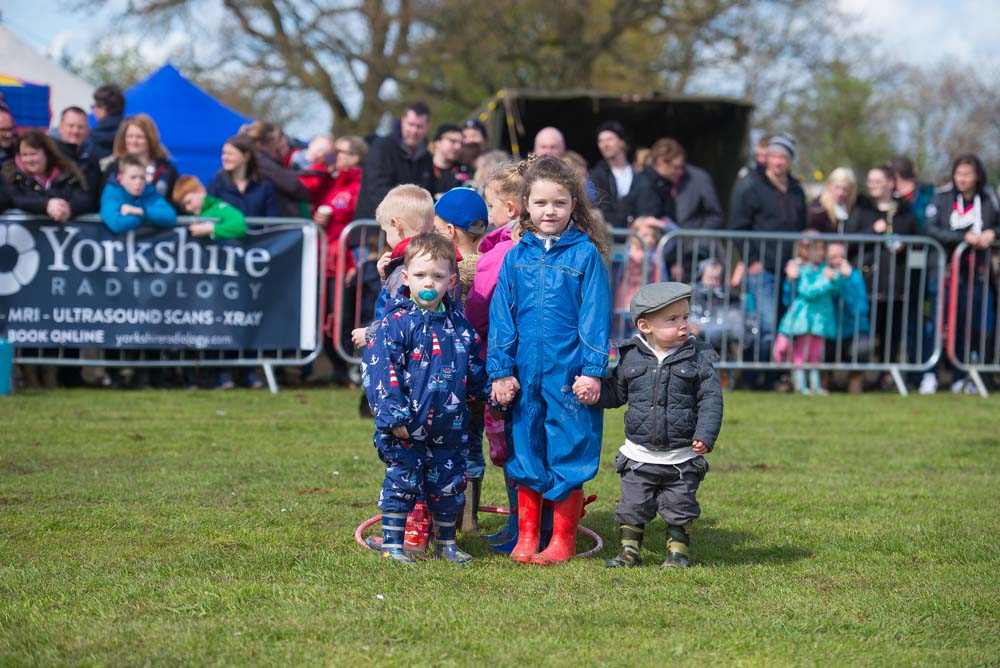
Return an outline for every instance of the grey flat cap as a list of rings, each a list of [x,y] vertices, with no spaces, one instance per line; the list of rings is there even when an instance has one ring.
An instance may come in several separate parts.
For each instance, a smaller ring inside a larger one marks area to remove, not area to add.
[[[677,282],[662,282],[643,286],[635,293],[630,304],[630,313],[634,323],[645,314],[659,309],[681,300],[690,298],[692,291],[691,286]]]

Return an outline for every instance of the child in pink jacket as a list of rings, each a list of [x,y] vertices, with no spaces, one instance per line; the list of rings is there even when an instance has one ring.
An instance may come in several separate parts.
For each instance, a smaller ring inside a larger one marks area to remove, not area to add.
[[[484,198],[488,208],[490,223],[499,226],[485,236],[479,247],[481,255],[477,265],[476,274],[466,300],[465,315],[484,342],[488,341],[490,303],[506,253],[510,250],[520,237],[520,230],[517,224],[522,208],[521,192],[522,175],[517,162],[509,161],[498,164],[489,175],[484,188]],[[497,532],[486,537],[493,549],[509,553],[517,539],[517,488],[505,471],[505,481],[510,511],[506,524]],[[505,436],[503,419],[498,419],[487,410],[485,428],[491,459],[496,466],[504,466],[508,458],[510,445]],[[483,345],[480,352],[485,361],[487,346]]]

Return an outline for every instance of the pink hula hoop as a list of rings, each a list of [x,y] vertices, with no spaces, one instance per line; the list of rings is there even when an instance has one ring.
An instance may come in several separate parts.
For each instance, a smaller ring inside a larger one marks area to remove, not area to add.
[[[604,545],[602,539],[597,533],[579,523],[578,531],[591,539],[595,542],[595,546],[589,550],[578,554],[573,558],[582,558],[591,556],[601,551]],[[364,531],[381,521],[381,515],[377,515],[366,520],[359,525],[354,533],[354,537],[357,544],[366,549],[373,550],[375,549],[368,545],[364,539]],[[480,512],[508,515],[510,511],[506,508],[495,506],[480,506]]]

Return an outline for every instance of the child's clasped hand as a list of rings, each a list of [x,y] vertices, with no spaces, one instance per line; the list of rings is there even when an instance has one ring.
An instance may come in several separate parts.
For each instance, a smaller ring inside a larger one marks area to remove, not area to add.
[[[517,380],[514,376],[506,376],[508,377],[499,378],[493,381],[492,388],[492,402],[505,406],[510,404],[513,400],[520,386]]]
[[[585,405],[595,405],[600,397],[600,391],[601,385],[599,379],[589,376],[577,376],[572,389],[581,403]]]

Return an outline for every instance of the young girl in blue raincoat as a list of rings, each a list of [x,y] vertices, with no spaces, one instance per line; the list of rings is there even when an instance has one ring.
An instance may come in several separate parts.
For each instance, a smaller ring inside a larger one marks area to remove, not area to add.
[[[524,169],[522,226],[526,234],[505,256],[490,307],[490,334],[487,370],[493,383],[493,402],[511,407],[513,450],[507,473],[518,485],[519,539],[511,555],[515,561],[547,565],[568,560],[575,554],[575,534],[583,506],[582,485],[597,475],[603,426],[601,410],[581,404],[572,387],[581,378],[582,396],[597,398],[607,365],[610,322],[610,285],[602,254],[608,252],[608,230],[591,209],[583,184],[571,169],[555,157],[530,158]],[[543,498],[554,503],[553,535],[546,550],[539,552],[540,520]]]

